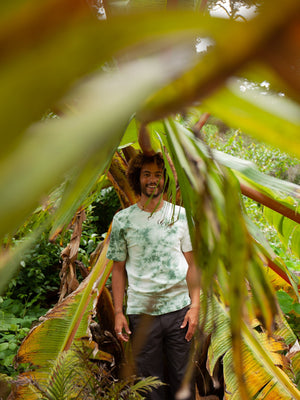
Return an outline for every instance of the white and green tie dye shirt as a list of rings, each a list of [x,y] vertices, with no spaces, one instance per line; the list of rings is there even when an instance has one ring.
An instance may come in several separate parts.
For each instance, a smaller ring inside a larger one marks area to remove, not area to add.
[[[187,263],[183,253],[192,250],[186,217],[185,209],[164,201],[163,207],[152,214],[142,210],[135,204],[117,213],[113,220],[110,242],[106,258],[116,261],[126,261],[126,268],[128,279],[128,287],[127,314],[136,314],[145,313],[155,315],[159,315],[178,310],[190,304],[189,292],[186,281]]]

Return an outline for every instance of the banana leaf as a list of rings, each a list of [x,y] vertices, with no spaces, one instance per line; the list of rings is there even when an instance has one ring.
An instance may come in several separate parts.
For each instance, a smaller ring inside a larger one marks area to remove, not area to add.
[[[224,91],[217,91],[229,76],[234,76],[236,72],[240,75],[247,74],[247,69],[242,70],[249,62],[254,61],[250,69],[259,70],[255,77],[259,79],[265,75],[271,76],[265,71],[274,67],[268,58],[267,68],[265,64],[259,69],[257,65],[257,60],[280,35],[294,23],[297,28],[299,21],[299,3],[293,0],[283,4],[279,2],[265,1],[257,17],[245,23],[235,23],[231,28],[224,31],[221,26],[218,32],[209,32],[204,36],[211,38],[214,44],[210,50],[200,58],[199,63],[180,77],[176,81],[160,91],[147,101],[145,106],[138,115],[140,119],[150,121],[159,119],[171,112],[178,111],[193,104],[197,101],[205,99],[205,104],[210,105],[207,101],[216,90],[216,108],[220,114],[223,105],[226,111],[231,111],[225,120],[230,121],[230,126],[237,119],[241,120],[242,113],[237,110],[230,104],[231,94]],[[271,116],[261,111],[266,118],[262,120],[252,120],[249,129],[257,123],[255,133],[270,142],[283,141],[276,132]],[[299,123],[297,116],[288,127],[293,136],[293,140],[300,140],[296,128]],[[276,80],[276,88],[285,93],[290,84],[282,78],[281,85]],[[299,88],[299,79],[294,75],[294,86],[290,90],[300,101],[295,88]],[[249,106],[252,100],[248,101],[248,92],[244,95]],[[267,132],[263,133],[259,126],[267,128]],[[234,94],[240,101],[243,96]],[[297,46],[294,37],[293,38],[293,46]],[[247,109],[245,115],[252,113]],[[299,152],[298,145],[294,152]],[[285,117],[289,122],[289,114]],[[282,123],[284,118],[278,118]],[[226,108],[226,101],[230,103]],[[219,65],[214,61],[219,60]]]
[[[300,187],[298,185],[269,176],[258,171],[254,164],[248,161],[240,159],[219,151],[213,150],[208,150],[202,142],[186,128],[180,127],[181,136],[185,136],[207,157],[215,159],[217,162],[229,168],[233,173],[240,183],[242,185],[250,187],[255,191],[254,197],[256,201],[260,202],[262,195],[266,195],[267,202],[267,206],[277,210],[287,216],[292,217],[292,221],[288,218],[282,217],[286,222],[286,226],[290,226],[290,229],[295,229],[295,234],[292,241],[293,248],[297,249],[299,245],[298,236],[298,225],[293,221],[299,219],[298,209],[299,207],[299,197]],[[287,268],[279,256],[276,255],[266,239],[250,220],[244,216],[246,220],[248,230],[255,241],[261,252],[267,259],[266,264],[284,279],[293,287],[295,296],[298,296],[298,279]],[[181,165],[186,168],[186,161],[181,160]],[[159,133],[159,126],[155,131]],[[241,191],[246,195],[249,195],[249,193]],[[175,151],[179,152],[178,147]],[[275,215],[275,213],[269,214],[270,215]],[[215,193],[216,197],[219,194]]]
[[[108,245],[109,234],[106,239],[101,253],[93,269],[89,275],[74,292],[69,295],[64,301],[57,305],[52,309],[42,318],[42,322],[31,330],[21,345],[18,351],[15,362],[18,364],[23,363],[30,363],[31,367],[29,371],[25,372],[19,376],[19,379],[26,382],[26,378],[40,382],[47,383],[47,378],[54,362],[59,358],[62,353],[69,350],[74,343],[78,342],[83,338],[91,338],[89,327],[94,311],[95,306],[111,270],[112,262],[109,262],[105,257]],[[17,385],[14,392],[14,399],[35,399],[32,387],[26,384],[21,386]],[[99,352],[99,358],[110,362],[114,362],[112,356],[103,352]],[[94,342],[95,351],[98,351],[97,346]]]
[[[212,152],[216,160],[232,169],[239,181],[242,187],[242,192],[249,197],[251,197],[251,189],[253,194],[252,198],[257,201],[263,203],[264,198],[266,201],[265,205],[270,208],[277,208],[278,211],[286,214],[289,218],[294,220],[299,223],[300,219],[298,211],[298,207],[300,202],[300,186],[293,183],[276,178],[273,177],[260,172],[253,163],[224,153],[222,152],[213,150]],[[248,188],[248,192],[246,192],[245,188]]]
[[[80,114],[67,115],[63,118],[40,123],[30,128],[26,137],[20,143],[13,153],[9,153],[6,158],[0,161],[0,189],[2,194],[0,202],[0,217],[1,221],[0,238],[9,232],[13,233],[34,209],[38,204],[38,200],[64,179],[64,175],[72,169],[78,172],[71,174],[72,189],[62,204],[63,209],[68,212],[68,205],[75,212],[79,205],[79,201],[92,187],[109,162],[119,142],[130,115],[137,107],[146,94],[152,92],[156,84],[169,78],[170,71],[168,67],[164,68],[159,59],[156,64],[153,59],[150,63],[146,62],[133,63],[116,75],[102,76],[91,81],[74,95],[81,97],[82,105]],[[1,282],[5,283],[4,273],[0,268]],[[115,92],[111,104],[105,100]],[[112,111],[116,108],[120,111],[117,119]],[[132,84],[133,77],[136,84],[136,92]],[[152,65],[151,72],[147,69]],[[18,269],[16,263],[14,270]],[[145,68],[143,76],[143,64]]]
[[[266,93],[261,87],[251,88],[241,91],[242,81],[236,78],[231,78],[226,85],[212,96],[204,100],[203,105],[204,109],[217,116],[230,126],[241,129],[243,132],[273,146],[298,157],[300,154],[300,138],[299,134],[300,118],[300,108],[299,104],[284,96],[280,97],[277,93]],[[292,148],[289,144],[293,142]]]
[[[4,157],[4,148],[9,149],[23,136],[23,131],[33,122],[41,118],[48,108],[61,109],[55,105],[78,79],[94,71],[100,72],[104,63],[109,62],[120,53],[131,46],[140,46],[138,58],[150,53],[151,49],[141,45],[156,38],[163,40],[163,44],[157,44],[159,49],[164,50],[166,46],[165,37],[173,36],[171,43],[177,43],[189,38],[190,42],[196,34],[210,30],[217,32],[220,26],[232,26],[231,22],[224,20],[214,20],[207,16],[202,16],[191,11],[181,11],[130,13],[118,15],[106,21],[99,21],[85,2],[78,0],[47,0],[41,3],[33,0],[16,3],[9,12],[1,14],[0,44],[1,48],[0,81],[1,85],[0,110],[0,117],[3,124],[3,132],[11,132],[11,135],[3,135],[1,153]],[[187,61],[187,56],[194,48],[189,45],[190,50],[181,59]],[[169,67],[178,68],[178,62],[169,63]],[[18,118],[13,117],[18,109]],[[189,69],[189,61],[185,65]],[[11,93],[19,93],[12,97]]]
[[[282,380],[288,381],[289,377],[282,370],[286,371],[288,361],[286,355],[288,347],[293,345],[297,338],[281,314],[276,318],[277,328],[273,335],[269,336],[261,329],[261,324],[255,319],[250,320],[251,328],[246,324],[243,324],[242,331],[242,355],[245,368],[244,373],[244,377],[249,394],[249,398],[282,399],[299,398],[300,394],[292,382],[287,385],[281,385]],[[208,365],[208,369],[211,373],[220,357],[223,359],[223,363],[226,386],[225,399],[240,399],[239,389],[237,380],[232,368],[233,359],[231,342],[230,321],[230,317],[228,311],[222,302],[215,296],[210,296],[208,303],[208,307],[204,316],[204,311],[200,311],[200,320],[205,322],[205,333],[211,333],[211,345],[209,350]],[[290,372],[295,376],[299,371],[299,367]]]

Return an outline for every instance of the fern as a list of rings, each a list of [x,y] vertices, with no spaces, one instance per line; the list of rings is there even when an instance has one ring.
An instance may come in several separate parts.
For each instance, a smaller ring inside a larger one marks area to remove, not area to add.
[[[31,384],[35,389],[35,391],[41,395],[41,400],[68,400],[75,399],[76,397],[77,388],[74,384],[78,379],[79,370],[77,361],[73,351],[69,351],[67,352],[63,352],[53,364],[51,372],[49,378],[45,384],[38,383],[32,380]]]
[[[153,389],[163,385],[161,381],[155,377],[139,378],[135,376],[131,376],[124,380],[115,382],[109,389],[102,398],[106,400],[118,399],[131,400],[139,400],[143,399],[145,394]]]
[[[136,391],[139,393],[145,394],[150,391],[154,388],[158,388],[159,386],[164,385],[158,378],[150,376],[151,377],[143,378],[140,379],[130,388],[132,392]]]
[[[156,377],[138,378],[134,375],[121,380],[113,376],[113,368],[102,363],[98,360],[93,359],[90,351],[83,344],[81,348],[77,347],[76,349],[70,350],[61,354],[53,365],[49,378],[45,383],[37,382],[31,379],[29,383],[39,400],[96,400],[100,398],[104,400],[143,400],[145,394],[153,389],[158,387],[163,384]]]

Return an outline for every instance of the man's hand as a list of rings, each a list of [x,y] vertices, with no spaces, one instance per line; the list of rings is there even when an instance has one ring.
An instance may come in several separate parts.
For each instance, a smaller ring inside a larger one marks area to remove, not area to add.
[[[122,312],[118,312],[115,316],[115,331],[118,339],[122,341],[126,342],[129,340],[129,336],[131,333],[131,332],[128,326],[127,320],[125,316]]]
[[[191,340],[195,332],[198,325],[199,313],[199,307],[191,307],[187,312],[184,318],[181,328],[185,328],[188,324],[188,329],[185,338],[188,342],[189,341]]]

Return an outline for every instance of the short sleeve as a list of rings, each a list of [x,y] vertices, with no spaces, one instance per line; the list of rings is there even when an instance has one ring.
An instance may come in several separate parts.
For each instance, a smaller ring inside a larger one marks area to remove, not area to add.
[[[108,248],[106,257],[111,260],[116,261],[125,261],[127,257],[127,248],[126,241],[124,235],[124,229],[122,229],[120,222],[118,218],[118,214],[117,213],[113,219],[113,220],[109,246]]]

